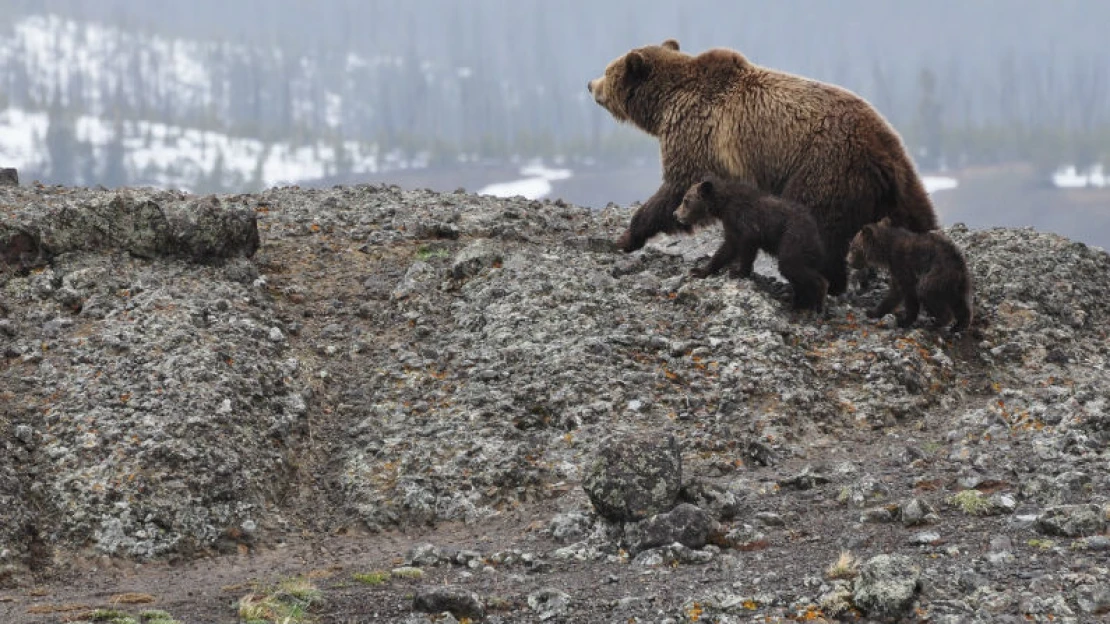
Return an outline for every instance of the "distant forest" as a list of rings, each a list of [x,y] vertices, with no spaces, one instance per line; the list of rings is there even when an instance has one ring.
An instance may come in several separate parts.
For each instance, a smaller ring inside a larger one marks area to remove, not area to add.
[[[149,0],[0,0],[0,38],[10,38],[12,26],[28,15],[46,15],[119,29],[103,72],[84,76],[78,67],[50,67],[51,57],[12,51],[0,60],[0,105],[50,111],[52,121],[90,113],[109,119],[146,119],[273,141],[302,142],[356,140],[447,166],[462,159],[555,158],[617,163],[655,157],[655,141],[615,122],[589,99],[585,86],[610,60],[632,47],[676,37],[691,53],[718,46],[737,48],[756,63],[840,84],[868,98],[904,134],[922,170],[1025,160],[1049,171],[1062,163],[1110,163],[1110,64],[1106,41],[1110,3],[1091,1],[976,0],[700,1],[607,0],[603,2],[519,0],[194,0],[190,2],[153,2]],[[195,57],[207,77],[199,82],[181,74],[179,59]]]

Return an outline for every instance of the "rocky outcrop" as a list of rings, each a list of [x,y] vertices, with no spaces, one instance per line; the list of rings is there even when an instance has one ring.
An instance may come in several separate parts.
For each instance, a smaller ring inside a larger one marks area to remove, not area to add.
[[[853,609],[889,619],[919,608],[935,621],[1002,621],[999,617],[1084,617],[1105,612],[1110,369],[1110,257],[1105,252],[1034,230],[948,228],[966,254],[976,282],[977,323],[963,336],[862,319],[882,290],[850,291],[819,315],[790,313],[788,288],[762,263],[754,280],[688,278],[692,260],[715,248],[717,232],[660,240],[629,256],[607,246],[628,222],[629,209],[588,210],[563,204],[361,186],[201,198],[173,192],[0,186],[0,584],[27,583],[32,571],[60,570],[87,556],[138,561],[264,549],[291,534],[402,528],[411,535],[445,523],[477,534],[519,509],[547,537],[522,553],[431,548],[412,558],[459,589],[459,609],[423,592],[419,609],[474,614],[492,604],[575,621],[650,619],[810,618]],[[842,550],[873,564],[825,577]],[[487,600],[531,577],[538,582],[503,601]],[[570,569],[582,571],[582,584],[543,581]],[[658,600],[640,599],[645,582]]]

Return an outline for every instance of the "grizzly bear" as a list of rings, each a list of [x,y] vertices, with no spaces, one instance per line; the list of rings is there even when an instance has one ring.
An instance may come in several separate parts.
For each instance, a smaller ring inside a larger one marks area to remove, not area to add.
[[[820,272],[825,257],[816,221],[807,208],[771,195],[743,181],[723,179],[708,175],[704,180],[690,187],[675,212],[675,218],[681,225],[694,227],[717,220],[721,222],[724,232],[724,240],[706,267],[693,269],[690,274],[699,278],[712,275],[739,257],[737,276],[745,278],[751,275],[755,259],[760,249],[777,257],[779,273],[793,286],[793,305],[795,309],[822,309],[828,283]]]
[[[879,223],[864,225],[851,242],[847,261],[852,268],[883,267],[889,270],[891,277],[890,290],[875,308],[866,312],[869,318],[879,318],[894,310],[900,303],[904,303],[904,312],[898,319],[899,327],[908,327],[917,319],[921,304],[934,317],[937,328],[945,326],[954,318],[953,332],[968,329],[973,317],[972,282],[964,256],[954,243],[939,231],[916,233],[900,227],[893,226],[889,218],[884,218]]]
[[[737,51],[716,48],[695,56],[682,52],[675,40],[634,49],[609,64],[603,76],[587,83],[594,100],[620,122],[629,122],[660,140],[663,184],[637,211],[617,245],[627,253],[642,247],[649,238],[660,232],[690,231],[673,216],[687,189],[707,174],[744,180],[768,192],[808,207],[818,222],[826,254],[822,272],[828,280],[830,295],[843,292],[847,283],[846,252],[852,238],[861,226],[889,215],[896,224],[920,232],[937,228],[935,211],[898,134],[868,102],[844,88],[755,65]]]

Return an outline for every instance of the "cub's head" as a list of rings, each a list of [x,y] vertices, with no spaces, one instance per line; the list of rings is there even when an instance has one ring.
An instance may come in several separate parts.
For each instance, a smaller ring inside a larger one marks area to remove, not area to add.
[[[714,208],[718,200],[718,192],[717,185],[714,180],[707,178],[690,187],[685,194],[681,203],[675,211],[674,216],[681,224],[691,226],[702,224],[713,219],[716,212]]]
[[[607,66],[602,76],[588,82],[588,89],[595,101],[619,121],[632,123],[650,133],[654,132],[656,108],[661,104],[651,90],[642,88],[646,83],[657,81],[668,64],[680,59],[689,59],[688,55],[680,52],[678,42],[669,38],[661,44],[634,49],[613,61]]]
[[[867,224],[855,235],[850,244],[847,259],[849,266],[855,269],[860,269],[881,264],[879,257],[880,240],[886,230],[892,226],[889,217],[885,218],[876,223]]]

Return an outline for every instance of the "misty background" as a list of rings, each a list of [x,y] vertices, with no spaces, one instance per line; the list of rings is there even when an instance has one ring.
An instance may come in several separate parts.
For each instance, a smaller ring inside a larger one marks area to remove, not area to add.
[[[1110,3],[1093,0],[962,0],[709,1],[367,0],[203,0],[159,3],[146,0],[0,0],[0,166],[19,167],[21,180],[78,185],[148,185],[177,187],[200,193],[256,191],[277,184],[323,185],[385,181],[407,187],[529,193],[596,207],[647,199],[659,182],[657,141],[615,121],[591,100],[584,85],[629,48],[676,37],[687,52],[731,46],[759,64],[842,85],[869,99],[902,134],[922,173],[952,181],[933,194],[944,223],[963,221],[973,227],[1030,225],[1110,248],[1110,118],[1110,61],[1106,39]],[[523,177],[537,183],[529,188],[509,185]]]

